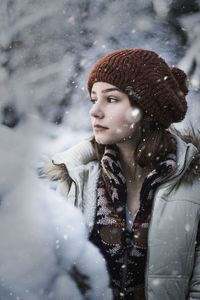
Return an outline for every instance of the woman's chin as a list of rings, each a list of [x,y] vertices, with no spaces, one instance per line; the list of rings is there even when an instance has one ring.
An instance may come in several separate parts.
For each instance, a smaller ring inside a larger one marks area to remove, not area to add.
[[[110,144],[105,141],[101,139],[95,138],[96,142],[99,144],[105,145],[108,144]]]
[[[106,145],[110,145],[119,143],[119,140],[118,139],[114,140],[116,139],[106,138],[101,137],[101,139],[99,136],[95,136],[95,139],[98,144]]]
[[[113,141],[112,143],[111,139],[100,137],[95,135],[95,139],[98,144],[106,145],[107,144],[113,144]]]

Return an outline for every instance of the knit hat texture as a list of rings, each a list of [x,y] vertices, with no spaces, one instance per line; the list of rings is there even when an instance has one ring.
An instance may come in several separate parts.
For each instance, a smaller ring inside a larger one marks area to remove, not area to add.
[[[95,82],[107,82],[119,88],[123,92],[129,95],[129,98],[133,101],[148,115],[154,120],[160,124],[165,128],[169,127],[171,123],[179,122],[184,119],[187,109],[187,103],[185,97],[188,93],[187,82],[187,77],[185,73],[178,68],[168,66],[166,62],[159,55],[152,51],[138,48],[131,48],[114,51],[109,53],[98,60],[89,74],[88,83],[88,90],[91,94],[92,87]]]

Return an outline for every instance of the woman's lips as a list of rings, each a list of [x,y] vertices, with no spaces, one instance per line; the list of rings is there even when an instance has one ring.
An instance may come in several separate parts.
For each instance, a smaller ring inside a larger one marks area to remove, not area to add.
[[[97,124],[93,126],[95,131],[102,131],[108,129],[108,128]]]

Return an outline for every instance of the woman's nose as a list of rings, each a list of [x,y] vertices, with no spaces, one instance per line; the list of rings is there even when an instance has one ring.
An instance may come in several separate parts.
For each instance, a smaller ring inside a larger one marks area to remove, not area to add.
[[[99,118],[103,118],[104,117],[104,113],[102,108],[100,104],[97,102],[94,104],[93,105],[91,109],[90,108],[90,112],[89,112],[91,117]]]

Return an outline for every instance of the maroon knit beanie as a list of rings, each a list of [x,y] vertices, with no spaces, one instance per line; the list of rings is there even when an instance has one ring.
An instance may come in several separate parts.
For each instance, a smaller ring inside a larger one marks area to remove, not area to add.
[[[114,51],[104,56],[97,61],[89,75],[88,82],[88,90],[91,94],[92,87],[95,82],[107,82],[121,89],[121,91],[129,95],[129,98],[135,102],[145,113],[153,118],[157,122],[161,124],[164,128],[168,128],[171,123],[179,122],[184,119],[187,109],[187,104],[185,98],[188,92],[187,85],[187,78],[185,73],[181,70],[175,67],[169,67],[163,59],[154,52],[143,49],[131,48]]]

